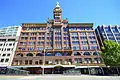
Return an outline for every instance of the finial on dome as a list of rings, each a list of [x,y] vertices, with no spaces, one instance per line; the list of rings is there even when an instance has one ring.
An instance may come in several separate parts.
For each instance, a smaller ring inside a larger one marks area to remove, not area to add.
[[[57,2],[56,5],[56,7],[60,7],[59,2]]]

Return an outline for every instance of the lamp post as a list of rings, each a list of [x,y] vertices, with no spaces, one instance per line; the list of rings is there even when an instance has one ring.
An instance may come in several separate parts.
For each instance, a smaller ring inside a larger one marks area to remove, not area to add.
[[[108,64],[107,68],[111,71],[110,66]],[[109,75],[109,72],[108,73]],[[110,73],[111,73],[111,72],[110,71]]]
[[[90,75],[89,63],[88,61],[87,66],[89,74]]]
[[[42,73],[44,77],[44,71],[45,59],[45,50],[44,48],[43,55],[43,68]]]

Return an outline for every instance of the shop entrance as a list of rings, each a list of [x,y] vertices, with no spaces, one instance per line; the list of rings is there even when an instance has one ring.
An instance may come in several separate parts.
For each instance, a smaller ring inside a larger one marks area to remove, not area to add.
[[[57,66],[55,67],[54,68],[54,74],[63,74],[63,72],[64,68],[61,66]]]

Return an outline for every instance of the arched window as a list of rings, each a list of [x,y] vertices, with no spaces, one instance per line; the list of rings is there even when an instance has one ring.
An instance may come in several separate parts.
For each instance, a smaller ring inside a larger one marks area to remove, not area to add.
[[[25,56],[33,56],[33,54],[31,53],[29,53]]]
[[[79,52],[74,52],[74,56],[76,56],[81,55]]]
[[[23,57],[23,54],[19,53],[18,52],[17,56],[22,57]]]
[[[36,56],[43,56],[43,54],[41,53],[37,53]]]
[[[94,52],[93,55],[95,56],[99,56],[99,52]]]
[[[62,56],[62,54],[58,52],[58,53],[55,54],[55,56]]]
[[[45,56],[54,56],[53,53],[46,53]]]
[[[88,52],[84,52],[83,56],[84,55],[89,56],[92,55]]]

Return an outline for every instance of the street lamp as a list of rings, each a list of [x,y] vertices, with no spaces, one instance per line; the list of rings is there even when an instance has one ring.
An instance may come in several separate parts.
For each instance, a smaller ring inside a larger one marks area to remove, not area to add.
[[[42,74],[44,77],[44,73],[45,69],[44,71],[45,63],[45,59],[46,47],[46,39],[45,39],[43,52],[43,63]],[[45,38],[46,38],[48,31],[49,33],[54,30],[52,29],[54,28],[48,28],[48,29],[45,34]],[[50,41],[49,40],[49,42],[50,42]],[[47,48],[48,50],[48,47]]]
[[[108,64],[107,68],[111,71],[110,66]],[[109,75],[109,70],[108,73]],[[110,73],[111,73],[111,72],[110,71]]]
[[[44,77],[44,71],[45,59],[45,48],[43,51],[43,68],[42,73]]]

